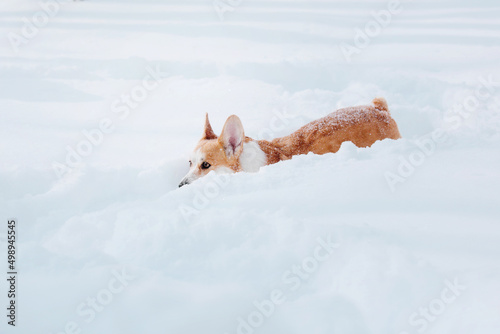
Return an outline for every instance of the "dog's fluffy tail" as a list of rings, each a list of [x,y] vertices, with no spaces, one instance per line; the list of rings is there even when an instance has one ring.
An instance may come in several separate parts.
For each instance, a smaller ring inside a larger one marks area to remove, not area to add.
[[[387,101],[382,97],[378,97],[373,100],[373,104],[376,109],[389,112]]]

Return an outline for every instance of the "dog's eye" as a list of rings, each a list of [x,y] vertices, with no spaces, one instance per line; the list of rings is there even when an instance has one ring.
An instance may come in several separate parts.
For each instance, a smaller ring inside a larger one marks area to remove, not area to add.
[[[207,169],[211,167],[211,165],[207,162],[206,161],[202,163],[201,168],[203,169]]]
[[[190,168],[192,165],[192,161],[190,159],[189,164]]]

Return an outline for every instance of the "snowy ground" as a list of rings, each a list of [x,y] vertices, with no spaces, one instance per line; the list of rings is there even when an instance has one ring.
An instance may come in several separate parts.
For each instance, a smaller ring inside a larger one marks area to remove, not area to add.
[[[63,1],[3,0],[0,6],[0,215],[0,254],[6,253],[6,219],[18,218],[18,307],[16,329],[2,313],[0,333],[221,333],[354,333],[412,333],[497,334],[500,328],[500,7],[496,1],[378,1],[234,0],[216,10],[212,1]],[[258,174],[212,175],[180,189],[176,187],[188,168],[187,157],[200,136],[205,112],[209,112],[214,130],[219,133],[227,116],[237,114],[242,119],[246,134],[256,139],[281,136],[338,108],[370,102],[376,96],[385,96],[404,139],[380,142],[365,150],[346,142],[337,154],[300,156],[262,169]],[[6,314],[8,285],[2,278],[0,285],[1,305]]]

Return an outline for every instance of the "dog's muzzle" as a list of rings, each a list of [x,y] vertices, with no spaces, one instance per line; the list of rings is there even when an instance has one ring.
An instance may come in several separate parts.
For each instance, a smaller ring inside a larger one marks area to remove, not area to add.
[[[190,183],[187,179],[183,179],[180,183],[178,187],[180,188],[181,187]]]

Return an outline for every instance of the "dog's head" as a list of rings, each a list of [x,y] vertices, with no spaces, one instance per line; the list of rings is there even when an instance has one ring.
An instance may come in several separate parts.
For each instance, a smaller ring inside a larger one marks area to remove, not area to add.
[[[239,118],[234,115],[230,116],[226,121],[220,136],[215,135],[209,122],[208,114],[206,114],[205,124],[202,137],[191,155],[190,164],[190,170],[180,183],[179,187],[189,184],[195,180],[207,174],[211,171],[230,173],[240,171],[240,163],[239,158],[242,153],[245,137],[243,127]]]

